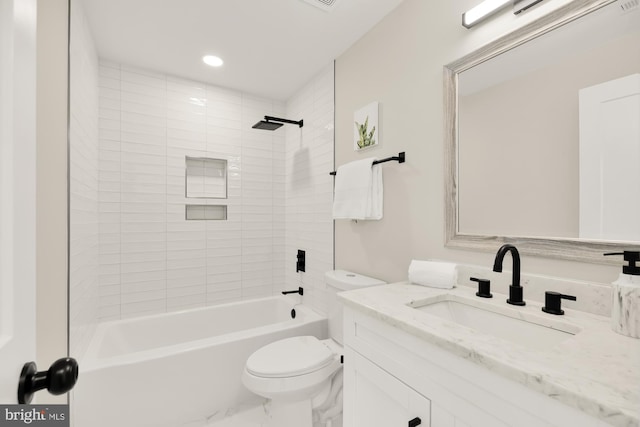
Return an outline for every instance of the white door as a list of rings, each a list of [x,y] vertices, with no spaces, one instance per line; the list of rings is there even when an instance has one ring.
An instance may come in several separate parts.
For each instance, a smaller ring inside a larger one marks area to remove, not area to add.
[[[17,403],[18,380],[24,363],[35,360],[35,240],[36,118],[36,0],[0,0],[0,362],[0,403]]]
[[[579,92],[580,160],[580,238],[633,241],[640,240],[640,174],[640,73],[628,76],[583,89]]]

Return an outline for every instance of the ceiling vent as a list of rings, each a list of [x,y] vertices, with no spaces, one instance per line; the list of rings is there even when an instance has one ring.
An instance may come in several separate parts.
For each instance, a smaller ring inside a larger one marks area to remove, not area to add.
[[[305,1],[305,2],[325,11],[328,12],[332,11],[335,7],[336,3],[338,3],[338,0],[302,0]]]
[[[640,0],[629,0],[625,1],[620,1],[619,5],[621,9],[624,13],[634,10],[638,9],[638,8],[640,4]]]

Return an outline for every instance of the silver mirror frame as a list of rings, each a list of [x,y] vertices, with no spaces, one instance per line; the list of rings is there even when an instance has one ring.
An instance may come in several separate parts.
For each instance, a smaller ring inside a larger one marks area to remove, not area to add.
[[[517,246],[521,253],[529,255],[603,264],[613,264],[617,262],[610,257],[604,257],[602,253],[625,250],[640,250],[640,244],[635,242],[583,240],[563,238],[544,238],[520,236],[503,236],[464,234],[459,232],[457,195],[458,183],[458,74],[494,57],[612,3],[617,0],[575,0],[547,15],[490,43],[479,49],[451,63],[444,66],[444,115],[445,137],[445,243],[446,247],[493,252],[503,244],[509,243]]]

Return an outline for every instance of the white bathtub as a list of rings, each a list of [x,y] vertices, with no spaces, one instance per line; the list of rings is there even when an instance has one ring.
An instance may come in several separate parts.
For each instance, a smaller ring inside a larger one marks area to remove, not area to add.
[[[204,425],[207,420],[223,418],[225,414],[241,406],[261,400],[241,385],[240,377],[246,360],[251,353],[270,342],[290,336],[309,335],[326,338],[327,320],[301,304],[295,306],[296,316],[293,320],[290,313],[296,301],[288,296],[264,298],[193,310],[104,323],[99,325],[85,355],[79,362],[80,372],[78,382],[72,394],[71,408],[73,427],[145,427],[177,427],[185,424]]]

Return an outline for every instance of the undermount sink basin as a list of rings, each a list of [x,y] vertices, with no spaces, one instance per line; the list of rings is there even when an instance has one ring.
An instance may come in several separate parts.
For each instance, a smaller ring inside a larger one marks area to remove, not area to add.
[[[549,318],[523,313],[519,310],[506,307],[498,307],[473,301],[465,301],[465,299],[449,295],[445,300],[417,302],[410,305],[412,307],[423,312],[451,321],[484,334],[489,335],[537,350],[547,350],[568,339],[580,331],[577,327]]]

